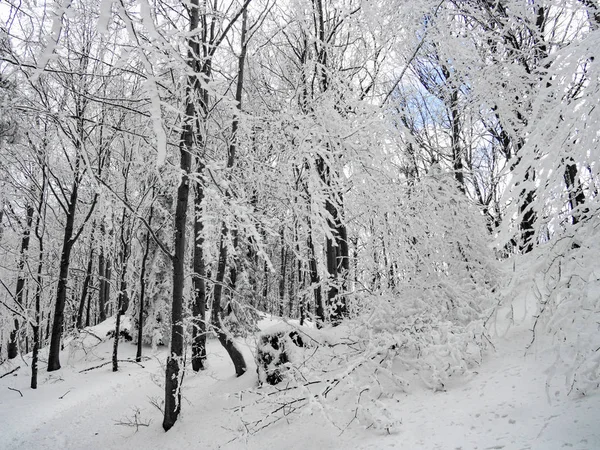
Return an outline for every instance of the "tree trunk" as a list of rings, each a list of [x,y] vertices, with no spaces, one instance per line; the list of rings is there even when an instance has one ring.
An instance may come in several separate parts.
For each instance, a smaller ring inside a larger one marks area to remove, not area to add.
[[[202,185],[198,183],[195,186],[195,194],[194,201],[195,209],[194,232],[195,241],[194,246],[194,255],[193,266],[194,276],[193,281],[194,297],[192,327],[192,367],[195,372],[204,369],[204,363],[206,359],[206,323],[205,319],[206,311],[206,291],[205,278],[206,274],[203,250],[204,236],[203,237],[202,206],[204,194]],[[198,163],[198,171],[200,172],[202,166]]]
[[[113,346],[112,364],[113,372],[118,371],[118,348],[120,333],[121,316],[124,315],[128,307],[127,281],[126,277],[130,248],[129,233],[126,229],[126,224],[128,220],[126,208],[123,208],[120,239],[121,246],[120,257],[120,266],[121,264],[119,290],[117,300],[114,343]]]
[[[212,315],[212,319],[219,341],[227,351],[234,365],[236,375],[240,376],[246,372],[247,367],[243,356],[240,350],[236,346],[232,336],[224,327],[221,316],[222,314],[221,308],[222,291],[227,265],[228,252],[227,247],[227,241],[229,234],[229,230],[225,222],[222,223],[218,265],[216,283],[214,289],[214,295]],[[242,13],[242,22],[241,37],[242,47],[238,61],[238,74],[236,88],[236,99],[238,111],[241,111],[242,95],[242,91],[244,79],[244,67],[246,52],[247,11],[245,8]],[[235,164],[236,156],[236,145],[239,122],[239,118],[236,113],[232,122],[231,135],[231,140],[228,150],[227,165],[227,169],[231,170]],[[230,193],[228,189],[225,196],[230,197]],[[237,239],[234,234],[234,241]]]
[[[263,275],[264,273],[262,291],[263,309],[265,312],[269,311],[268,306],[268,297],[269,275],[269,270],[268,266],[267,261],[264,261],[263,266]]]
[[[194,123],[197,119],[193,95],[193,91],[197,82],[197,73],[188,76],[187,82],[185,115],[180,145],[180,158],[181,178],[177,193],[173,263],[173,284],[171,330],[171,351],[167,360],[165,390],[165,404],[163,424],[163,428],[166,432],[174,425],[181,410],[181,384],[183,377],[183,294],[183,290],[185,279],[185,240],[189,194],[189,175],[191,168],[191,154],[194,144]],[[195,34],[199,26],[199,11],[198,0],[191,0],[190,17],[190,35],[194,37],[188,38],[188,63],[196,73],[200,49],[199,41]]]
[[[222,313],[222,308],[221,304],[223,284],[227,265],[227,245],[226,241],[228,234],[227,226],[223,223],[222,228],[216,282],[214,288],[214,296],[212,312],[212,321],[219,341],[226,350],[232,361],[237,376],[243,375],[246,371],[247,367],[243,356],[241,352],[237,347],[230,333],[224,328],[221,317]]]
[[[79,331],[82,328],[83,314],[86,302],[88,295],[89,285],[91,280],[93,265],[93,255],[94,251],[93,244],[93,237],[90,244],[89,256],[86,273],[86,276],[83,283],[82,292],[79,304],[77,319],[76,323],[76,327]],[[89,307],[89,301],[88,304]]]
[[[42,278],[44,245],[43,238],[43,231],[40,227],[44,208],[44,201],[46,182],[46,173],[44,169],[42,172],[42,185],[35,230],[35,234],[38,241],[38,264],[36,276],[36,288],[35,299],[34,322],[32,323],[33,343],[31,369],[31,374],[30,387],[37,390],[38,364],[40,344],[41,320],[42,320],[41,313]]]
[[[578,209],[585,204],[585,195],[578,177],[578,170],[576,165],[572,160],[566,165],[564,175],[565,184],[568,192],[569,200],[569,205],[572,212],[572,224],[575,225],[581,220],[582,213],[585,212]]]
[[[185,279],[185,239],[189,190],[189,173],[191,169],[191,151],[193,144],[193,122],[195,114],[195,110],[191,96],[191,91],[188,84],[188,95],[184,128],[182,135],[182,141],[180,145],[180,167],[182,171],[181,180],[178,188],[175,218],[175,231],[173,265],[173,284],[171,330],[171,351],[167,361],[165,392],[165,406],[163,428],[167,431],[172,427],[177,419],[181,409],[181,398],[180,385],[183,375],[183,290]],[[198,20],[198,9],[195,3],[191,13],[191,32],[197,28]],[[190,41],[190,47],[198,45]]]
[[[141,263],[140,280],[140,296],[139,300],[138,323],[137,352],[136,350],[136,361],[140,363],[142,356],[143,326],[146,283],[146,266],[150,251],[150,234],[147,230],[145,248]],[[148,222],[148,227],[152,226],[151,225],[153,213],[153,208],[151,205]]]
[[[68,276],[70,264],[70,256],[74,241],[72,240],[74,228],[74,224],[78,194],[79,179],[77,174],[72,188],[69,202],[63,239],[63,244],[61,254],[59,278],[57,285],[57,293],[53,320],[50,346],[48,360],[48,371],[54,371],[61,368],[59,356],[64,320],[64,311],[67,297],[68,285]]]
[[[106,261],[103,247],[101,247],[100,253],[98,259],[98,277],[99,281],[98,306],[98,322],[103,322],[106,318],[106,304],[105,300],[106,288],[106,283],[105,279],[106,271]],[[101,226],[101,230],[104,228]]]
[[[286,256],[284,236],[284,231],[283,226],[280,232],[280,241],[281,245],[280,256],[280,266],[279,289],[279,316],[282,317],[284,316],[284,301],[285,297],[286,275]]]
[[[322,327],[326,320],[325,313],[325,306],[323,300],[320,284],[320,278],[318,273],[318,269],[315,250],[312,235],[312,225],[309,217],[308,222],[308,232],[307,243],[309,254],[309,268],[311,283],[313,285],[313,289],[315,300],[315,307],[317,326]]]
[[[34,208],[29,205],[26,208],[26,221],[21,244],[18,268],[17,267],[18,272],[15,299],[16,303],[21,307],[24,307],[23,297],[25,284],[25,277],[23,272],[25,265],[30,239],[30,232],[33,218]],[[20,326],[18,318],[15,315],[14,320],[14,329],[11,331],[7,350],[9,359],[14,359],[18,354],[17,337]]]
[[[295,291],[297,288],[295,277],[296,274],[294,270],[294,255],[292,251],[288,249],[286,261],[286,266],[290,267],[287,271],[288,275],[287,276],[288,299],[289,311],[288,315],[290,319],[293,319],[298,315],[294,312],[296,304],[294,300],[296,296]]]

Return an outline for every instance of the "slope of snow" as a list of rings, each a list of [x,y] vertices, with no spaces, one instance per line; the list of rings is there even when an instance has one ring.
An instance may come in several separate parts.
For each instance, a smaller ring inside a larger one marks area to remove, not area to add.
[[[252,357],[253,337],[241,343],[250,368],[244,376],[236,378],[229,358],[216,340],[208,343],[209,368],[201,373],[187,372],[184,379],[182,413],[175,427],[167,434],[161,428],[161,412],[152,403],[162,403],[165,354],[164,348],[153,354],[150,349],[144,349],[148,357],[141,365],[122,361],[118,373],[113,373],[110,364],[84,372],[80,371],[110,361],[112,340],[100,343],[91,335],[85,337],[88,354],[69,344],[61,356],[63,369],[49,374],[41,366],[39,390],[30,390],[28,359],[18,359],[0,366],[0,376],[20,365],[19,371],[0,379],[0,449],[124,449],[137,448],[192,449],[242,448],[255,449],[376,449],[387,448],[410,449],[595,449],[600,447],[600,394],[580,398],[565,397],[547,389],[545,370],[552,362],[552,355],[544,352],[523,354],[524,344],[530,335],[515,328],[507,337],[495,339],[496,349],[469,379],[456,379],[441,392],[434,392],[416,384],[410,386],[408,393],[391,393],[385,401],[386,407],[401,422],[392,430],[367,429],[355,423],[347,427],[335,427],[319,413],[306,407],[302,414],[291,415],[252,436],[245,435],[244,418],[272,412],[274,403],[260,402],[268,388],[256,388],[256,372]],[[134,359],[135,347],[128,343],[121,343],[119,359]],[[339,410],[352,415],[353,400],[340,398]],[[111,320],[91,330],[102,338],[111,326]],[[274,324],[274,319],[266,319],[262,325]],[[332,422],[340,422],[333,415]]]

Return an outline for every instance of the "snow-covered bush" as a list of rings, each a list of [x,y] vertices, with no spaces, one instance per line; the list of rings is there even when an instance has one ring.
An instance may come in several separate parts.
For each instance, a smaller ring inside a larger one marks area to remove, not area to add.
[[[444,389],[447,379],[454,375],[462,375],[481,362],[484,351],[488,344],[488,340],[482,317],[470,320],[452,320],[449,314],[445,317],[430,306],[436,301],[444,300],[445,294],[443,290],[433,288],[428,291],[421,291],[407,286],[404,294],[397,296],[367,296],[363,301],[370,306],[360,317],[352,321],[349,325],[353,332],[349,338],[355,342],[355,348],[371,349],[381,355],[378,361],[392,372],[401,376],[405,373],[417,374],[428,387],[437,390]]]
[[[531,344],[537,344],[539,349],[550,347],[555,351],[555,362],[549,369],[549,382],[555,377],[564,379],[563,389],[567,394],[576,393],[584,395],[600,387],[600,270],[597,263],[600,250],[599,230],[600,226],[600,210],[597,204],[591,203],[589,217],[575,226],[558,234],[550,241],[538,246],[529,254],[516,257],[516,261],[509,261],[515,268],[511,288],[506,292],[504,304],[508,305],[533,299],[534,303]]]

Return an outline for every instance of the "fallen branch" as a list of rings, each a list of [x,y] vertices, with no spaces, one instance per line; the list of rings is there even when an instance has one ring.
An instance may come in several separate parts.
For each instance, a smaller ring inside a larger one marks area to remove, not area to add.
[[[9,375],[15,372],[20,369],[20,366],[17,366],[16,368],[0,376],[0,379]]]
[[[70,391],[69,389],[66,393],[59,397],[59,399],[63,399]]]
[[[22,398],[23,396],[23,395],[21,391],[17,389],[9,387],[8,388],[8,389],[19,393]]]
[[[99,337],[99,336],[92,332],[86,329],[83,329],[80,331],[88,334],[94,337],[100,341],[101,343],[103,340],[103,339]]]
[[[79,371],[79,373],[83,373],[89,371],[106,366],[107,365],[112,363],[112,361],[109,361],[96,366],[95,366]],[[136,361],[132,360],[117,360],[118,362],[129,363],[133,363],[139,365],[140,367],[145,368],[146,367]]]

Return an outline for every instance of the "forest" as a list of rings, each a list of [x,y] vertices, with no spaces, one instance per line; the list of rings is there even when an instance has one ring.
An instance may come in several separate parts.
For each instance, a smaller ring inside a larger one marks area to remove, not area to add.
[[[286,425],[296,440],[318,423],[315,441],[297,448],[382,448],[386,439],[397,448],[560,448],[562,444],[584,449],[600,447],[600,352],[600,2],[591,0],[3,0],[0,13],[0,421],[14,421],[12,432],[0,430],[0,448],[54,448],[59,431],[63,448],[119,448],[161,445],[165,448],[296,448],[286,441]],[[494,392],[488,381],[500,374],[531,389],[518,395],[536,396],[548,422],[526,422],[501,446],[483,435],[433,446],[438,432],[409,431],[406,417],[420,417],[413,401],[430,405],[422,420],[442,424],[444,408],[470,409],[459,388]],[[93,405],[112,396],[121,397],[105,418],[128,439],[83,437],[78,419],[93,425]],[[579,407],[579,423],[546,441],[538,440],[552,419]],[[64,419],[50,430],[33,431],[14,411],[41,418],[43,409]],[[501,361],[505,354],[519,368],[517,377]],[[455,404],[435,405],[441,395],[456,396]]]

